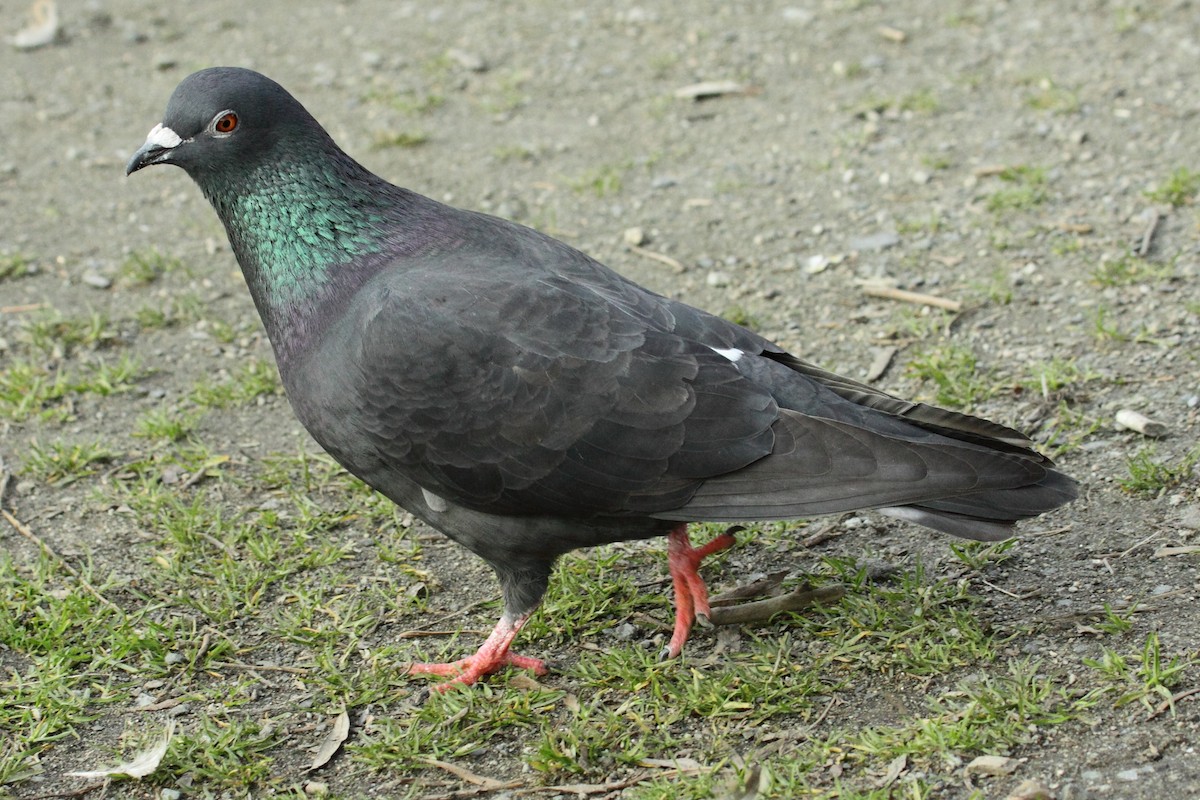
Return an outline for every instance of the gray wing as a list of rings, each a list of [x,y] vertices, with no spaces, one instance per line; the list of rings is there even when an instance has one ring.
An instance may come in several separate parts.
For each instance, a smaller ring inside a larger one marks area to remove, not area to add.
[[[673,321],[660,302],[631,291],[631,302],[620,303],[566,277],[544,274],[532,279],[499,270],[485,279],[466,271],[448,278],[443,271],[412,270],[390,279],[361,330],[356,391],[365,431],[379,459],[456,504],[494,513],[572,516],[646,514],[683,505],[705,478],[735,471],[771,453],[778,410],[769,392],[745,379],[726,357],[671,332]]]
[[[991,538],[1007,534],[1012,522],[1054,508],[1074,496],[1074,482],[1062,475],[1016,431],[981,419],[905,401],[819,369],[739,326],[640,288],[566,245],[517,226],[472,215],[478,242],[452,259],[388,274],[362,319],[357,389],[370,444],[383,462],[454,503],[490,513],[557,516],[644,515],[675,521],[787,518],[875,507],[957,535]]]

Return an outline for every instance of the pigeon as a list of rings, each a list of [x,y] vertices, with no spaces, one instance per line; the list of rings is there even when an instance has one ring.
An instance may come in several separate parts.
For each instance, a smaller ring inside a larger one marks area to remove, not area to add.
[[[972,416],[904,400],[817,367],[744,327],[644,288],[563,242],[513,222],[440,203],[379,178],[346,154],[308,111],[278,83],[250,69],[219,67],[194,72],[174,89],[162,118],[127,164],[126,175],[157,163],[179,165],[196,182],[221,219],[266,331],[292,408],[311,436],[349,472],[490,564],[503,590],[503,614],[477,652],[456,662],[411,664],[409,672],[448,678],[438,689],[470,683],[508,666],[546,673],[544,661],[512,653],[511,643],[543,599],[557,557],[579,548],[665,536],[675,599],[675,625],[663,657],[678,657],[693,625],[711,613],[701,560],[735,543],[730,532],[694,547],[687,523],[794,519],[868,509],[966,539],[997,540],[1011,536],[1015,522],[1048,512],[1076,498],[1077,485],[1016,430]]]

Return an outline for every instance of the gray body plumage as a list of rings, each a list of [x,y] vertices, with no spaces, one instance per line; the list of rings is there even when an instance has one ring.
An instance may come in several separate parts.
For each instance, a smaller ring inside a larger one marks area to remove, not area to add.
[[[197,127],[237,99],[254,101],[277,116],[274,129],[248,115],[243,124],[270,132],[269,140],[218,162],[209,154],[181,164],[199,182],[221,217],[265,323],[292,406],[313,437],[353,474],[492,564],[504,586],[507,614],[525,614],[540,602],[555,558],[573,548],[664,535],[680,522],[796,518],[872,507],[959,536],[992,540],[1009,535],[1014,522],[1055,508],[1075,497],[1075,485],[1013,430],[983,420],[899,399],[812,366],[744,328],[644,289],[559,241],[505,220],[448,207],[384,182],[343,154],[302,107],[266,78],[240,70],[210,70],[188,79],[174,95],[164,124]],[[314,203],[315,231],[303,231],[304,207],[271,208],[270,196]],[[129,169],[168,159],[143,148]],[[305,272],[305,241],[322,254]],[[266,191],[254,176],[267,174],[282,184]]]

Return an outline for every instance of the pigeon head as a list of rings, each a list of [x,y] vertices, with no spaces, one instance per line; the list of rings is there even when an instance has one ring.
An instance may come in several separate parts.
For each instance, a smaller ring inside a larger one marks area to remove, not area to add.
[[[329,137],[303,106],[276,82],[254,71],[240,68],[220,67],[198,71],[184,79],[170,97],[163,120],[151,130],[145,142],[127,163],[127,175],[153,164],[173,164],[185,169],[194,180],[203,185],[218,174],[248,170],[257,164],[276,159],[282,143],[313,137],[323,142],[330,142]]]
[[[127,175],[154,164],[173,164],[184,169],[200,188],[219,216],[278,354],[303,349],[305,332],[320,326],[311,320],[329,299],[346,297],[385,263],[385,244],[402,249],[405,235],[397,230],[407,202],[402,190],[378,178],[345,154],[299,101],[273,80],[248,69],[222,67],[202,70],[185,78],[171,95],[162,122],[154,127],[126,167]]]

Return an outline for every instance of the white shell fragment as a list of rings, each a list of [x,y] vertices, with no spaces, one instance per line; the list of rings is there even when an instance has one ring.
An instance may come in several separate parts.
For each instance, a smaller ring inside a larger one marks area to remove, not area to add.
[[[1129,409],[1120,409],[1114,418],[1118,426],[1152,438],[1160,438],[1168,435],[1168,429],[1165,424],[1155,421],[1136,411]]]
[[[19,50],[31,50],[51,44],[57,39],[59,31],[59,21],[56,3],[52,0],[35,0],[29,11],[30,24],[16,33],[11,40],[13,45]]]

